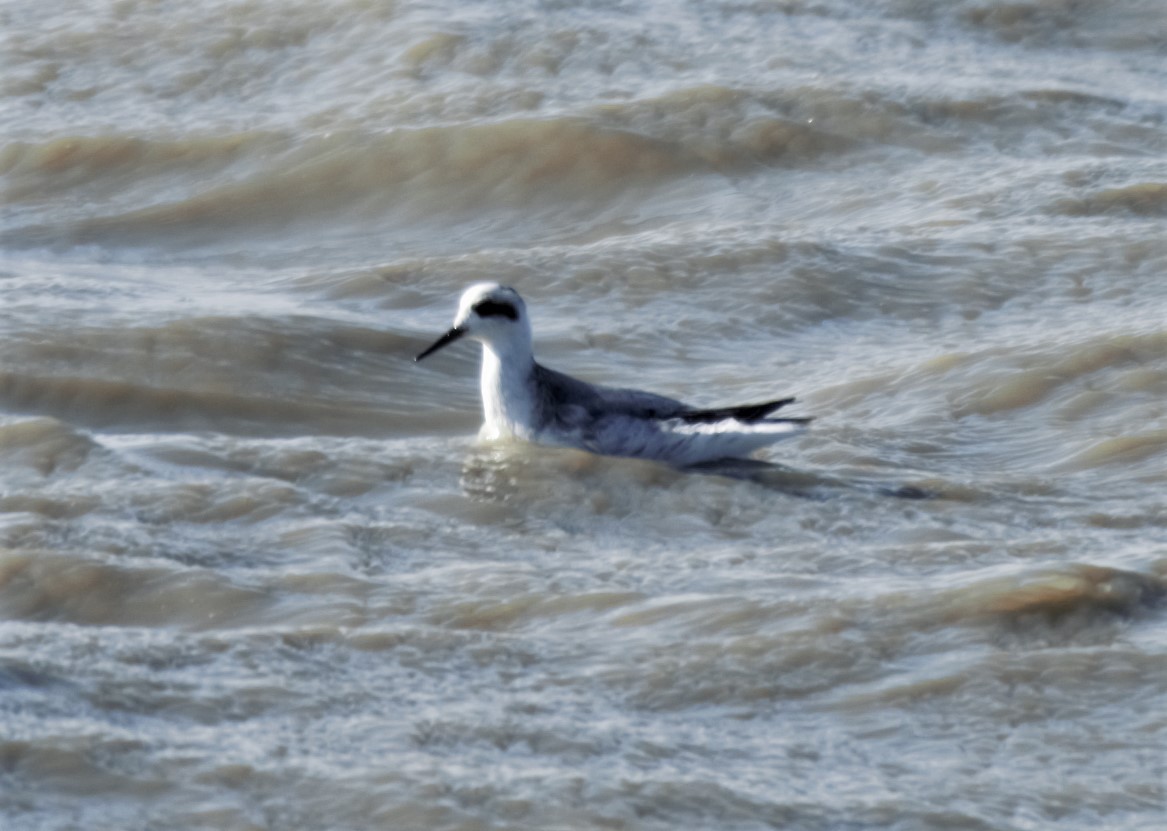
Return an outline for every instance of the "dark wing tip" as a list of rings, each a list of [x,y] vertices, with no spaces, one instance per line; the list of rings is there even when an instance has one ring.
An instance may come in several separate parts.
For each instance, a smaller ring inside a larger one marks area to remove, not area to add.
[[[736,406],[731,407],[688,411],[683,413],[679,416],[683,421],[691,423],[712,422],[732,418],[748,423],[762,420],[768,415],[796,401],[794,396],[756,404]],[[803,419],[782,419],[785,421],[798,422]]]

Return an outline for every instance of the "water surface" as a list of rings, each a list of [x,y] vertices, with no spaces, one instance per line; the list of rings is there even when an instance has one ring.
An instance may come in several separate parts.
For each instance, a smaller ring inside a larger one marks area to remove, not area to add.
[[[1048,829],[1161,829],[1167,800],[1167,234],[1167,9],[1153,0],[1101,4],[973,2],[373,2],[14,2],[0,10],[0,187],[0,826],[24,829]],[[748,477],[686,474],[648,463],[512,444],[478,444],[477,353],[463,344],[416,366],[411,358],[447,326],[462,288],[484,278],[512,284],[528,299],[541,361],[594,382],[639,386],[708,406],[796,394],[813,430],[762,455],[782,469]]]

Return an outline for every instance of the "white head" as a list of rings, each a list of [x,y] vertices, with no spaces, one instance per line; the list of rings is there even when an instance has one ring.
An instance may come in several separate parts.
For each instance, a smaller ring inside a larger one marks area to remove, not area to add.
[[[419,361],[436,351],[464,337],[479,341],[499,355],[531,355],[531,328],[524,301],[514,289],[494,283],[479,283],[469,287],[463,293],[451,329],[414,359]]]

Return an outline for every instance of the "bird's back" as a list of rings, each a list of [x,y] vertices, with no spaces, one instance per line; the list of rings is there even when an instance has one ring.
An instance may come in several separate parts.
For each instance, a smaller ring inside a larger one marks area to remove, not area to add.
[[[537,396],[547,419],[554,420],[556,411],[566,408],[582,408],[596,417],[613,414],[620,414],[637,418],[660,419],[678,417],[688,409],[682,402],[663,396],[639,390],[601,386],[588,383],[536,363],[534,373],[534,383],[539,392]]]

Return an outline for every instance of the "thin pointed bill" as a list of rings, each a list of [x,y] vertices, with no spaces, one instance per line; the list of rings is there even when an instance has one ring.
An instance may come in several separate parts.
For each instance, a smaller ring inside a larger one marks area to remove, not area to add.
[[[464,329],[458,327],[454,327],[449,330],[430,346],[415,357],[415,362],[420,361],[428,356],[462,337],[465,333]]]

